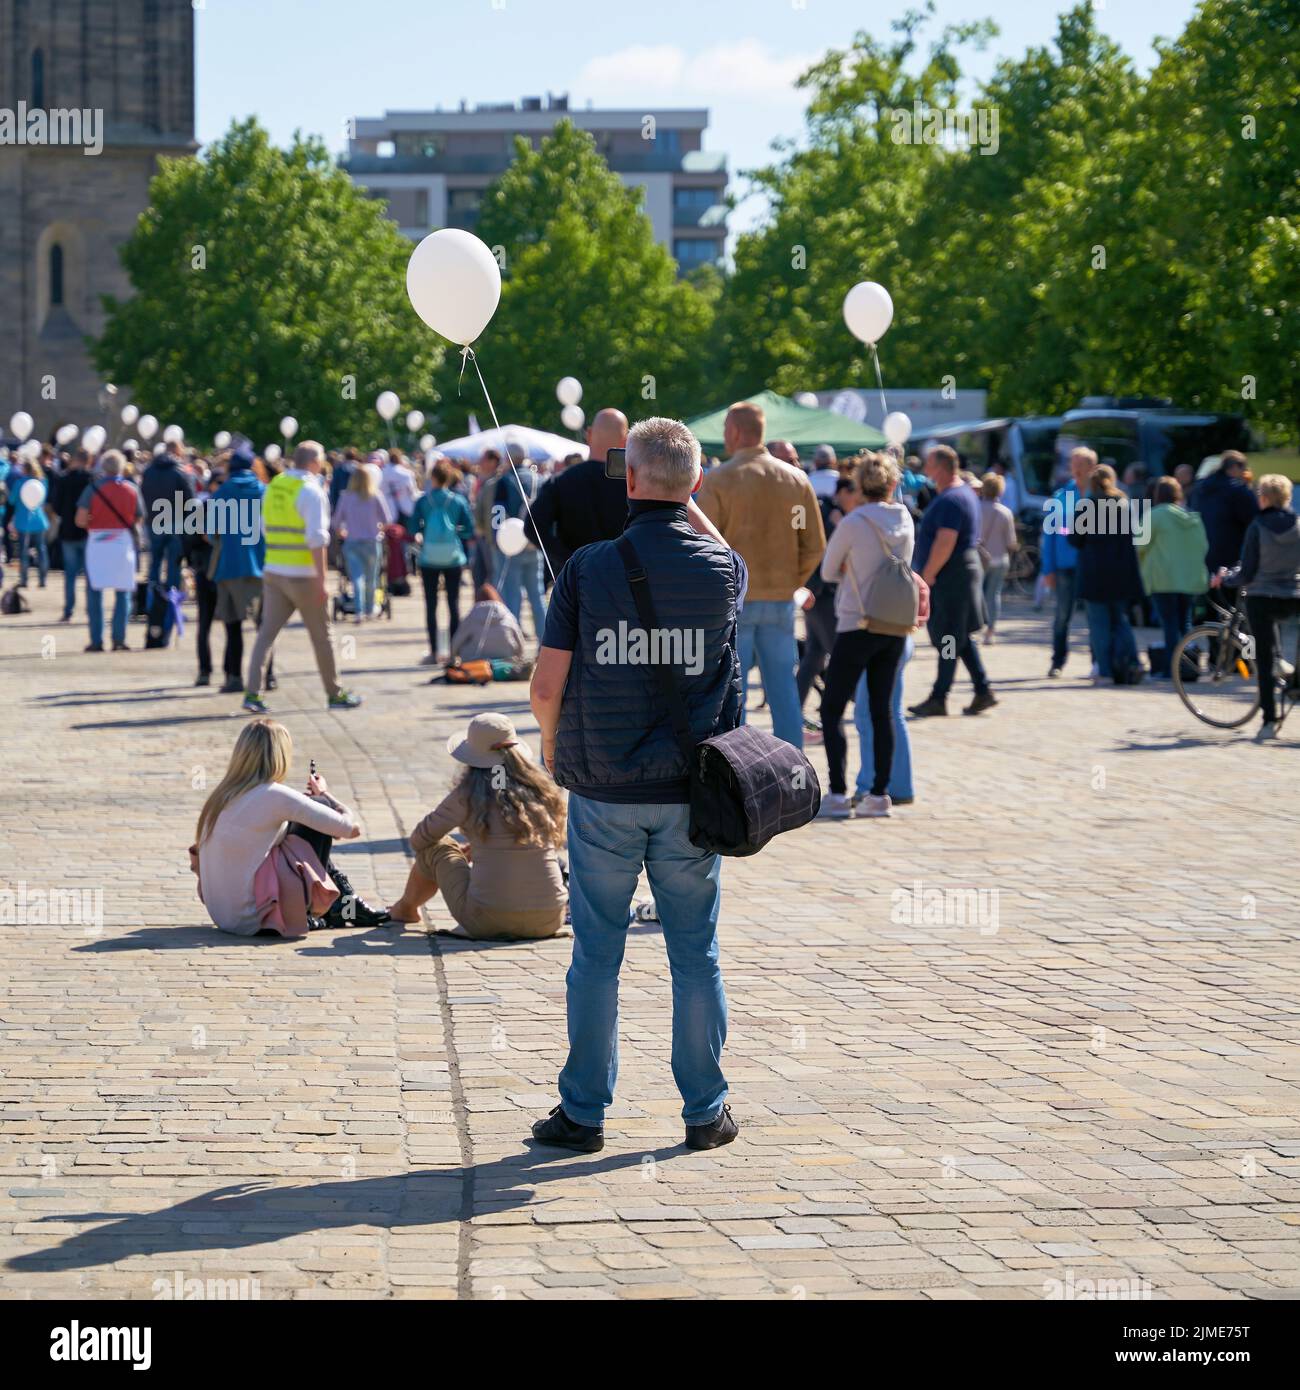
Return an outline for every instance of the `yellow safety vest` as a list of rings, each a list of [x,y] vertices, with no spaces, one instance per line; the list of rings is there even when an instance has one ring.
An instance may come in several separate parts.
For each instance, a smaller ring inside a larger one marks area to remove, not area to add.
[[[306,483],[305,479],[282,474],[276,476],[267,487],[263,502],[263,521],[266,540],[266,563],[312,570],[314,564],[311,550],[306,543],[306,524],[296,506],[297,497]]]

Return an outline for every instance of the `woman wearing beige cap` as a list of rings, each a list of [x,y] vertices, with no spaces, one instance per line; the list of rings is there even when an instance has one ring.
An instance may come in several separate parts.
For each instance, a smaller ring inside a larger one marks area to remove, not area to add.
[[[562,792],[518,737],[510,719],[491,712],[474,718],[464,736],[453,735],[447,745],[450,755],[467,766],[450,793],[414,830],[409,838],[416,857],[403,895],[389,910],[394,921],[417,922],[420,907],[440,891],[454,920],[475,939],[534,939],[553,936],[563,924],[567,898],[556,850],[565,840],[565,806]],[[468,839],[467,849],[451,838],[451,831],[460,828]]]

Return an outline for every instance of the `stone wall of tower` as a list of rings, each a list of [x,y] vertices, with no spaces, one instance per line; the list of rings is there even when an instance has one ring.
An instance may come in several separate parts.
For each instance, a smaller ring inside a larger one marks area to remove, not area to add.
[[[85,425],[104,420],[98,398],[100,382],[84,343],[103,329],[102,294],[124,297],[130,289],[117,254],[148,202],[148,186],[160,156],[181,156],[194,151],[194,12],[190,0],[0,0],[0,110],[19,111],[21,103],[33,104],[34,54],[40,51],[45,108],[102,111],[103,150],[88,157],[81,148],[0,145],[0,316],[7,328],[0,336],[0,430],[15,409],[30,410],[42,438],[65,421]],[[63,260],[63,305],[51,306],[50,246],[59,244]]]

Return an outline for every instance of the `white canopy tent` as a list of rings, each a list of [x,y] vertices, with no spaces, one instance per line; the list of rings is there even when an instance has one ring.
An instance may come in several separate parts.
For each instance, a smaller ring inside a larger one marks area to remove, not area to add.
[[[584,459],[588,456],[588,445],[572,438],[518,425],[508,425],[498,429],[492,428],[454,440],[437,444],[435,450],[455,460],[475,462],[486,449],[493,449],[504,455],[506,444],[516,444],[525,449],[530,459],[537,463],[552,458],[560,460],[573,453],[581,454]]]

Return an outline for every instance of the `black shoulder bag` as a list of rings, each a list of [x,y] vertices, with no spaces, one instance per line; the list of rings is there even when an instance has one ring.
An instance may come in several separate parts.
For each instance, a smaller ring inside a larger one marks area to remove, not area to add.
[[[822,799],[817,774],[800,749],[748,724],[697,743],[691,729],[687,707],[673,666],[658,663],[653,667],[675,736],[688,765],[690,785],[690,841],[699,848],[717,854],[741,857],[758,853],[775,835],[804,826],[816,816]],[[645,570],[630,539],[624,534],[617,542],[640,623],[648,635],[658,628]]]

